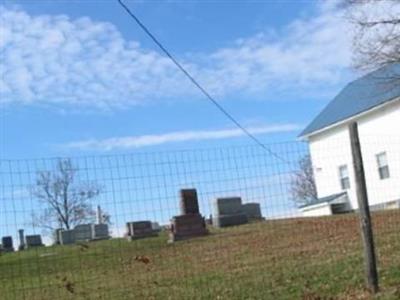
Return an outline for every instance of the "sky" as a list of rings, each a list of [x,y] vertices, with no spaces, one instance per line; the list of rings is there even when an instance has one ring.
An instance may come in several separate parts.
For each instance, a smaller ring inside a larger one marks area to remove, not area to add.
[[[182,149],[201,146],[249,142],[248,138],[234,133],[236,127],[205,98],[159,50],[115,1],[30,1],[7,1],[1,7],[1,31],[0,46],[2,50],[0,91],[2,108],[2,144],[1,159],[28,158],[110,152],[119,153],[143,148],[147,150]],[[128,5],[158,38],[204,87],[212,95],[243,125],[254,131],[264,143],[295,139],[300,131],[352,77],[350,39],[343,21],[343,14],[330,3],[315,1],[204,1],[125,1]],[[193,137],[199,131],[199,138]]]
[[[3,213],[14,211],[0,227],[15,230],[37,205],[34,199],[20,189],[25,189],[37,170],[32,166],[38,157],[49,162],[43,169],[54,165],[50,157],[76,157],[79,162],[86,157],[103,159],[110,156],[114,164],[124,155],[139,153],[167,153],[181,149],[193,150],[244,145],[258,146],[207,100],[139,28],[116,1],[97,0],[79,1],[5,1],[0,6],[0,44],[1,54],[0,69],[1,139],[0,159],[14,160],[2,169],[8,177],[3,181],[3,186],[14,187],[13,191],[3,188],[3,199],[21,203],[11,209],[4,200]],[[229,113],[261,141],[267,144],[296,140],[299,133],[340,90],[348,82],[359,75],[351,66],[351,28],[345,18],[345,12],[332,1],[134,1],[124,0],[126,4],[189,72]],[[259,179],[276,180],[277,175],[287,173],[291,166],[276,170],[266,166]],[[170,180],[175,191],[164,192],[173,199],[177,188],[191,183],[204,181],[205,173],[196,180]],[[119,214],[128,207],[114,208],[108,205],[118,201],[108,198],[103,201],[108,210]],[[105,189],[129,202],[126,192],[116,192],[108,182]],[[285,183],[281,183],[281,190],[269,189],[269,193],[287,197]],[[249,154],[237,152],[239,162],[230,160],[228,165],[242,164]],[[235,180],[249,174],[249,168],[243,165],[242,172]],[[202,165],[210,167],[220,154],[212,154],[213,159]],[[160,184],[160,178],[151,181],[147,189]],[[10,179],[15,172],[20,178],[18,184]],[[113,175],[120,184],[124,178],[120,173]],[[94,167],[86,169],[88,177],[93,176]],[[127,219],[122,217],[116,226],[120,228]],[[210,189],[204,188],[203,194],[212,197]],[[163,213],[162,222],[166,221],[171,213]],[[170,162],[175,166],[183,166],[180,160]],[[29,197],[31,204],[22,209]],[[29,159],[27,165],[17,159]],[[156,178],[149,173],[142,178]],[[251,190],[246,184],[243,194]],[[224,190],[233,190],[233,183]],[[147,163],[157,166],[151,158]],[[291,205],[278,204],[285,208]],[[267,203],[263,207],[266,214]]]

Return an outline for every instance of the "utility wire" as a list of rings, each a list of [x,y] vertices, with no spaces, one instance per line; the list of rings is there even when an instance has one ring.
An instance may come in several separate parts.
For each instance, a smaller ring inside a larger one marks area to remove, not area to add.
[[[134,20],[140,27],[153,41],[164,53],[189,79],[206,97],[213,104],[244,133],[256,143],[269,153],[271,155],[275,157],[284,162],[288,162],[286,160],[277,154],[267,147],[248,130],[243,126],[220,104],[210,95],[182,65],[178,62],[175,58],[158,40],[150,31],[138,18],[124,3],[122,0],[118,0],[119,3],[125,10]]]

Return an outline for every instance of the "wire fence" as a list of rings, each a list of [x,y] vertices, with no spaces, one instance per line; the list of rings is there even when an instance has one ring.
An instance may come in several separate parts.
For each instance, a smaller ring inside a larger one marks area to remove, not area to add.
[[[14,160],[2,160],[0,166],[0,235],[2,239],[0,262],[0,299],[322,299],[334,295],[344,298],[368,292],[364,290],[363,260],[350,148],[342,138],[329,144],[313,143],[292,142],[266,145],[278,158],[256,145],[169,152],[136,153],[120,155]],[[398,137],[374,137],[364,138],[363,151],[369,199],[371,205],[382,289],[389,291],[394,298],[399,292],[400,244],[400,141]],[[316,196],[309,181],[311,168],[315,183]]]

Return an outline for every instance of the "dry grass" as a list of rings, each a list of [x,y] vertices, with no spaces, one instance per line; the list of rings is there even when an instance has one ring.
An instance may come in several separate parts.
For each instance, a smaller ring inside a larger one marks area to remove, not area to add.
[[[358,219],[353,215],[347,215],[323,218],[268,221],[220,230],[213,230],[210,236],[168,245],[164,236],[131,242],[119,239],[89,244],[84,250],[79,246],[51,247],[4,255],[0,259],[0,299],[8,299],[160,299],[305,299],[309,300],[326,299],[400,299],[400,210],[373,214],[377,245],[382,292],[374,298],[364,288],[362,255]]]

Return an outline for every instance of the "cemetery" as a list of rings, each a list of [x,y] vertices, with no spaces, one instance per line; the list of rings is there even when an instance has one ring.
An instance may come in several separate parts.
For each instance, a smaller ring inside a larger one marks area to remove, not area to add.
[[[31,299],[49,300],[54,299],[71,299],[72,292],[75,299],[87,299],[87,291],[90,290],[91,299],[164,299],[166,286],[172,287],[171,299],[195,299],[199,292],[209,291],[209,296],[224,292],[222,299],[274,299],[273,291],[256,288],[252,283],[261,279],[269,286],[285,287],[286,299],[301,299],[304,291],[298,287],[310,284],[307,280],[314,275],[313,263],[318,263],[326,272],[325,278],[312,281],[316,288],[320,288],[320,280],[331,283],[330,287],[348,286],[346,282],[337,279],[362,261],[357,255],[342,266],[323,259],[338,248],[353,251],[359,246],[356,215],[344,215],[336,218],[269,220],[263,217],[260,204],[255,202],[243,203],[242,198],[238,196],[215,198],[212,203],[213,213],[207,221],[202,214],[197,189],[192,188],[179,190],[179,213],[171,218],[168,226],[150,220],[126,221],[126,232],[123,238],[111,238],[108,224],[104,224],[99,207],[96,223],[80,224],[69,230],[59,229],[54,232],[55,243],[61,247],[43,247],[42,236],[35,234],[25,234],[23,229],[18,230],[19,250],[32,249],[36,251],[22,251],[13,254],[15,247],[12,236],[4,236],[1,241],[0,252],[7,255],[0,255],[0,267],[7,265],[8,275],[3,275],[0,287],[0,295],[13,300],[14,294],[23,297],[22,292],[13,288],[17,279],[13,277],[13,272],[18,272],[18,283],[23,281]],[[380,243],[400,246],[395,224],[400,220],[400,211],[374,216]],[[42,295],[40,283],[33,283],[29,276],[29,264],[17,264],[20,259],[33,262],[49,272],[42,275],[46,281],[46,293]],[[395,247],[385,247],[385,255],[392,258],[380,266],[387,271],[400,265]],[[349,224],[347,231],[334,237],[335,248],[325,236],[332,233],[329,229],[343,223]],[[283,286],[279,278],[292,278],[292,265],[301,264],[301,275],[293,282],[287,280]],[[308,253],[310,244],[316,237],[324,242],[318,243],[318,251]],[[78,274],[87,280],[84,284],[69,274]],[[391,282],[384,279],[382,286],[391,286]],[[305,252],[309,258],[307,265],[303,262]],[[287,243],[295,244],[296,248],[286,248]],[[236,284],[232,286],[232,281],[237,279]],[[99,241],[91,244],[81,243]]]
[[[243,204],[241,197],[217,198],[214,203],[214,215],[210,215],[210,218],[206,220],[200,213],[197,190],[193,188],[180,190],[180,196],[179,200],[180,214],[172,217],[168,226],[164,226],[168,232],[168,243],[184,240],[196,237],[206,236],[210,233],[206,225],[212,225],[217,228],[241,225],[254,221],[264,220],[259,203],[247,203]],[[110,239],[109,225],[105,224],[100,206],[97,206],[96,223],[79,224],[72,229],[55,229],[53,237],[55,245],[71,245],[76,243]],[[159,236],[162,227],[156,222],[148,220],[141,221],[131,221],[126,223],[126,232],[124,236],[128,241]],[[19,242],[18,250],[23,250],[31,248],[44,246],[41,235],[36,234],[32,235],[25,235],[23,229],[18,230]],[[0,248],[2,252],[14,252],[13,240],[11,236],[6,236],[2,238],[2,243]]]
[[[212,201],[212,214],[207,221],[201,212],[198,193],[194,187],[179,190],[179,214],[172,216],[168,225],[161,225],[151,220],[133,220],[126,223],[126,232],[123,238],[111,238],[109,227],[105,222],[98,206],[96,223],[80,224],[69,230],[59,229],[54,232],[55,244],[62,247],[43,247],[42,236],[35,234],[25,234],[23,229],[18,230],[19,243],[18,250],[35,249],[35,251],[20,251],[18,259],[31,260],[41,264],[40,268],[52,270],[45,277],[49,286],[44,297],[39,286],[32,286],[29,290],[30,299],[70,299],[73,284],[74,299],[85,299],[88,286],[70,278],[70,274],[78,273],[90,282],[93,299],[161,299],[166,291],[158,285],[173,286],[174,293],[171,299],[195,299],[198,292],[206,290],[212,295],[225,291],[223,299],[237,299],[233,297],[239,295],[239,299],[273,299],[274,295],[268,290],[254,288],[249,282],[257,282],[261,273],[264,281],[269,285],[280,286],[279,278],[289,278],[292,270],[289,266],[301,263],[303,275],[296,282],[310,278],[314,271],[312,264],[304,264],[302,254],[307,252],[307,240],[312,241],[317,237],[324,241],[318,244],[318,250],[309,259],[322,265],[328,272],[324,282],[331,282],[335,288],[345,283],[337,279],[342,274],[349,273],[349,269],[363,262],[358,256],[344,265],[334,266],[324,259],[329,252],[336,251],[325,237],[330,228],[344,222],[350,224],[347,231],[335,237],[335,245],[353,252],[358,246],[357,224],[354,215],[348,215],[337,218],[306,220],[302,219],[284,220],[268,220],[263,217],[260,204],[255,202],[244,203],[240,196],[218,197]],[[381,231],[380,242],[394,245],[400,243],[394,224],[400,220],[399,211],[388,214],[377,214],[375,218],[376,230]],[[4,262],[13,268],[28,268],[28,265],[12,265],[13,257],[16,246],[12,236],[3,236],[1,242],[0,268]],[[11,274],[1,281],[0,294],[9,299],[15,282]],[[287,299],[297,299],[303,297],[297,283],[288,289]],[[29,272],[18,269],[18,281],[30,285]],[[396,252],[387,247],[385,257],[394,257],[387,262],[393,263]],[[302,242],[297,244],[296,249],[287,249],[285,245],[293,242],[300,237]],[[236,286],[229,286],[233,278],[238,278]],[[382,264],[382,268],[388,270],[393,267]],[[87,244],[81,249],[82,242],[99,242]],[[117,291],[129,291],[129,294],[118,294]],[[388,228],[393,228],[393,232],[388,234]],[[276,256],[284,258],[277,261]],[[269,275],[273,269],[274,277]],[[202,282],[197,278],[206,278]],[[179,274],[186,274],[183,279]],[[141,287],[150,286],[148,290]],[[398,260],[395,266],[400,267]],[[383,285],[391,285],[384,281]],[[303,281],[300,286],[307,284]]]
[[[0,254],[0,300],[400,300],[400,0],[213,0],[209,1],[161,0],[3,0],[0,6]]]
[[[114,299],[195,299],[200,294],[206,299],[214,299],[212,295],[222,295],[220,299],[317,299],[304,297],[304,285],[312,291],[317,291],[322,300],[332,295],[338,299],[353,299],[353,293],[358,291],[363,278],[362,272],[353,273],[354,268],[363,268],[362,253],[358,252],[360,240],[356,215],[350,214],[333,217],[325,217],[312,219],[268,220],[258,223],[250,223],[221,229],[214,227],[209,229],[211,234],[167,245],[168,232],[160,232],[158,237],[139,239],[128,241],[123,237],[91,243],[86,251],[82,251],[78,244],[67,247],[39,247],[32,251],[22,251],[18,253],[8,253],[0,256],[1,279],[0,290],[1,299],[10,300],[27,298],[44,300],[91,299]],[[400,246],[398,231],[400,210],[374,214],[374,222],[382,253],[386,259],[380,262],[380,269],[389,276],[384,276],[381,283],[383,299],[396,299],[396,288],[400,279],[398,250]],[[41,281],[31,280],[36,271],[36,267],[41,270]],[[348,224],[339,233],[331,230],[342,224]],[[339,263],[335,260],[325,258],[333,256],[339,260],[343,259],[345,263]],[[262,288],[258,285],[260,281],[266,286],[274,289]],[[316,264],[321,272],[315,273]],[[72,284],[74,288],[74,293],[69,292]],[[318,244],[311,245],[318,238]],[[341,290],[350,294],[340,294]],[[288,243],[295,246],[287,248]]]

